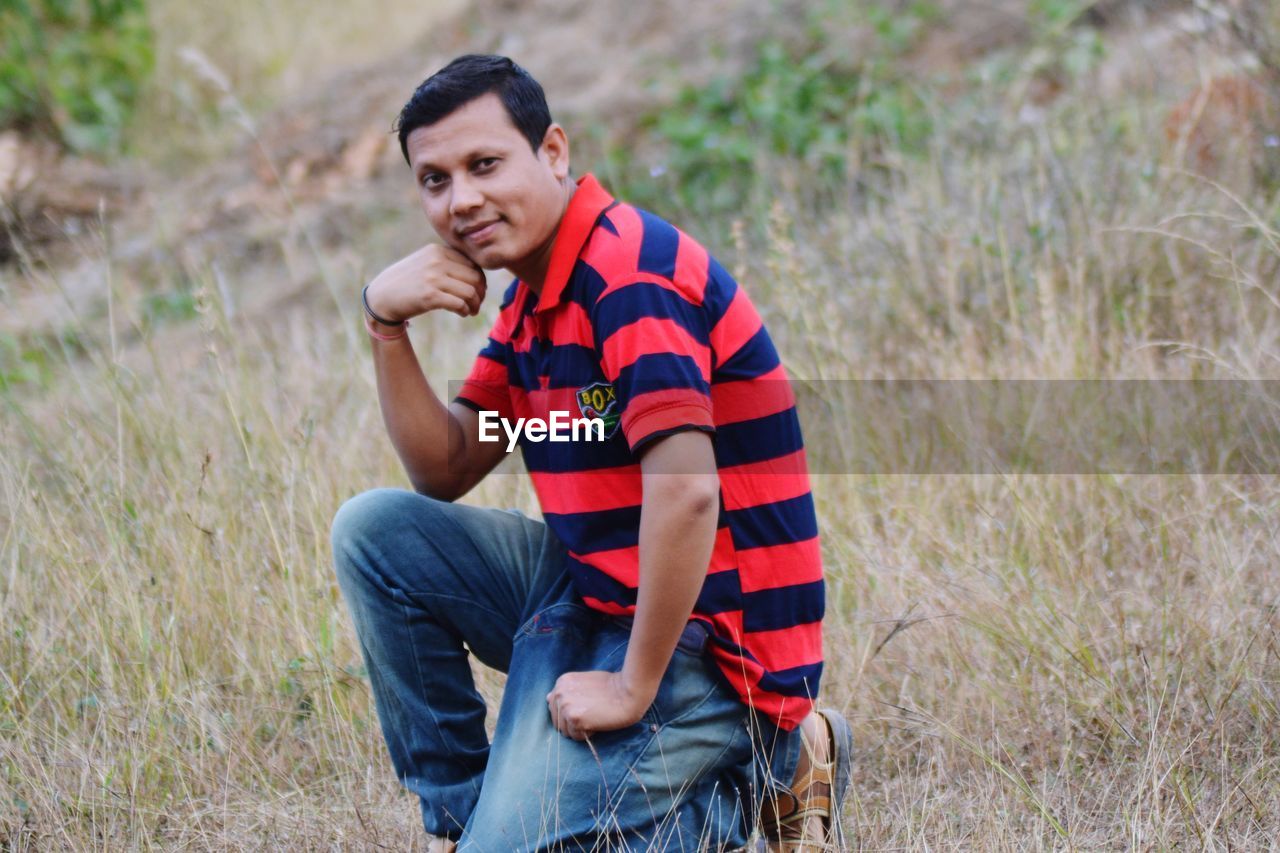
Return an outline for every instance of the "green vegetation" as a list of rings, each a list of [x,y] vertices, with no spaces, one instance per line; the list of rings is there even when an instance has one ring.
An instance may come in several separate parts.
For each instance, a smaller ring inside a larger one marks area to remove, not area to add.
[[[29,126],[45,131],[74,150],[111,154],[119,149],[124,131],[153,65],[152,34],[147,19],[146,0],[5,0],[0,6],[0,126]]]
[[[687,209],[714,213],[740,209],[780,166],[802,172],[825,183],[843,182],[870,157],[887,147],[911,156],[924,152],[932,126],[926,87],[901,75],[892,61],[913,46],[923,26],[939,14],[932,4],[916,1],[897,11],[878,3],[842,4],[829,1],[810,10],[802,38],[789,41],[772,38],[761,41],[752,62],[739,74],[721,74],[705,85],[684,83],[675,101],[640,119],[657,163],[646,180],[635,180],[627,189],[642,202],[674,194]],[[846,24],[857,19],[871,24],[873,51],[852,57],[842,39]],[[637,142],[630,138],[625,148],[616,148],[610,155],[625,166]]]
[[[797,54],[778,41],[763,42],[754,64],[739,78],[720,77],[707,86],[686,86],[673,108],[663,108],[643,123],[664,143],[667,156],[665,184],[674,187],[688,205],[716,210],[733,209],[748,196],[763,167],[778,157],[804,167],[825,180],[843,180],[847,175],[854,139],[919,151],[931,126],[920,96],[904,83],[876,83],[863,71],[836,66],[822,53]]]

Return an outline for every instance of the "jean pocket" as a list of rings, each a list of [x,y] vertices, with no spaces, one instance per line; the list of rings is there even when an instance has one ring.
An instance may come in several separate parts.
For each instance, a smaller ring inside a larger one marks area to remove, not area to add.
[[[537,612],[518,629],[515,639],[568,634],[584,636],[590,632],[596,619],[595,613],[586,606],[571,602],[561,602],[549,606]]]
[[[737,697],[722,680],[710,655],[685,652],[674,655],[660,686],[654,705],[661,724],[665,726],[680,723],[705,712],[704,706],[710,703],[741,705]],[[739,709],[745,713],[745,705]]]
[[[690,619],[682,631],[676,646],[676,651],[696,657],[701,657],[706,653],[711,637],[711,629],[700,619]],[[633,626],[633,617],[625,616],[608,617],[608,621],[619,629],[628,637]]]
[[[693,618],[683,629],[654,699],[642,719],[652,730],[685,717],[718,691],[724,692],[708,649],[711,633],[704,622]],[[630,617],[605,617],[596,641],[597,646],[594,670],[619,671],[623,665],[633,625]]]

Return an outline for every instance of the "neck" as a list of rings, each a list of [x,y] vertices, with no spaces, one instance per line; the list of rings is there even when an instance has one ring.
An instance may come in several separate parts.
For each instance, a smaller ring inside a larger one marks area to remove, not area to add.
[[[563,198],[556,226],[542,245],[531,255],[524,259],[520,263],[511,265],[508,270],[526,284],[536,293],[540,295],[547,275],[557,235],[570,201],[577,188],[576,182],[570,177],[566,177],[561,183]]]

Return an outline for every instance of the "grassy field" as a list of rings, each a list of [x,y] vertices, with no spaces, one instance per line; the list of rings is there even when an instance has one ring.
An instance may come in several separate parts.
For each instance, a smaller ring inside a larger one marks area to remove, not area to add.
[[[93,232],[81,238],[80,257],[97,275],[94,308],[67,302],[65,329],[11,341],[0,425],[0,846],[16,849],[82,848],[415,847],[423,844],[415,803],[398,789],[385,755],[358,651],[332,572],[328,525],[343,499],[377,485],[408,485],[383,430],[356,298],[364,277],[391,259],[368,248],[400,245],[421,227],[411,209],[393,223],[374,213],[350,223],[349,241],[317,241],[306,265],[225,264],[164,254],[173,280],[188,284],[195,316],[156,314],[155,282],[132,274]],[[1272,848],[1280,828],[1279,486],[1273,475],[907,475],[892,457],[878,474],[842,475],[835,459],[813,459],[829,586],[825,700],[850,716],[858,743],[855,788],[844,818],[865,849]],[[1280,323],[1280,198],[1265,174],[1220,184],[1172,164],[1161,129],[1170,102],[1157,93],[1124,92],[1104,101],[1082,74],[1039,116],[1012,109],[998,85],[975,84],[962,102],[921,99],[931,129],[921,150],[904,150],[887,137],[861,137],[838,182],[762,150],[746,206],[727,212],[662,211],[707,243],[753,294],[795,378],[1276,378]],[[479,318],[426,317],[413,325],[414,344],[437,391],[464,373],[497,307],[490,299]],[[519,467],[489,478],[467,501],[536,509]],[[15,289],[63,292],[64,268],[35,264],[5,272]],[[310,293],[265,316],[243,310],[253,295],[273,286]],[[640,157],[629,165],[594,163],[621,188],[644,184]],[[845,412],[806,431],[842,431],[859,413]],[[485,673],[481,689],[493,700],[502,681]]]

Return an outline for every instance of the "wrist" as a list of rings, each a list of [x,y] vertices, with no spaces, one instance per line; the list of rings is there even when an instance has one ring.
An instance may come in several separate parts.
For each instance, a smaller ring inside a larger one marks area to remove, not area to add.
[[[661,680],[661,676],[655,679],[642,677],[629,670],[625,664],[618,674],[618,681],[624,701],[629,708],[642,712],[650,706],[656,697]]]
[[[361,303],[367,318],[383,327],[394,329],[403,327],[408,319],[394,316],[384,307],[377,309],[371,304],[370,291],[376,281],[365,286],[361,293]]]
[[[407,320],[397,325],[389,326],[378,322],[366,314],[365,319],[366,330],[373,339],[381,341],[392,341],[407,337],[409,324]]]

